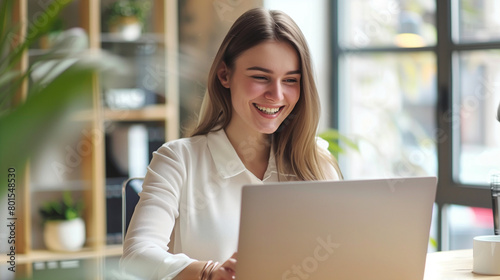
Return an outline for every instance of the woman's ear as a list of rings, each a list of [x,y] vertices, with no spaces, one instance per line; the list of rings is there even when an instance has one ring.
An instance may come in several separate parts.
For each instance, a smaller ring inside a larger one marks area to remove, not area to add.
[[[229,88],[230,86],[230,75],[229,70],[227,66],[223,61],[220,65],[218,70],[217,71],[217,75],[220,82],[225,88]]]

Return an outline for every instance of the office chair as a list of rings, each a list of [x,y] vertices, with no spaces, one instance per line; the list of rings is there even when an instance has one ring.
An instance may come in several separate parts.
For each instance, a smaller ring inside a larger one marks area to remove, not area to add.
[[[132,177],[123,182],[122,187],[122,243],[124,242],[127,229],[128,229],[134,210],[139,200],[139,194],[142,190],[142,185],[144,181],[144,177]],[[175,234],[173,230],[170,236],[170,240],[168,252],[173,253],[173,246],[175,238]]]
[[[500,104],[498,105],[497,114],[497,119],[500,123]]]
[[[139,192],[142,191],[142,186],[144,179],[143,177],[132,177],[123,182],[122,187],[122,242],[124,241],[125,235],[135,208],[135,207],[139,200]]]

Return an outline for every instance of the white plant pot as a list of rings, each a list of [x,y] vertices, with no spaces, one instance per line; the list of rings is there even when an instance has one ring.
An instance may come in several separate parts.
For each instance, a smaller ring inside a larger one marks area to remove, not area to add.
[[[49,250],[58,251],[75,251],[80,250],[85,242],[85,223],[81,218],[77,218],[72,220],[56,221],[46,221],[44,228],[44,241],[46,246]]]
[[[122,17],[116,20],[111,24],[109,28],[112,34],[119,35],[122,39],[129,41],[137,40],[141,35],[142,31],[142,25],[136,17],[130,16],[132,17]]]

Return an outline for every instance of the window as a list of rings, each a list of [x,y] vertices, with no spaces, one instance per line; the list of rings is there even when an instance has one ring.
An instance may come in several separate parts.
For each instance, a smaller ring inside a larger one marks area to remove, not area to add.
[[[495,117],[500,99],[500,20],[500,2],[493,0],[452,0],[448,1],[426,0],[338,0],[332,2],[332,103],[331,125],[358,142],[360,153],[348,149],[339,159],[346,179],[437,175],[439,179],[436,202],[438,241],[440,250],[469,247],[468,239],[477,234],[493,234],[493,221],[488,222],[491,210],[491,201],[488,183],[490,174],[500,169],[500,126]]]
[[[453,69],[457,72],[452,75],[456,81],[454,90],[455,104],[452,117],[459,117],[456,126],[460,128],[455,132],[458,144],[455,154],[458,167],[455,176],[458,181],[468,184],[487,184],[491,174],[500,168],[500,126],[495,119],[500,96],[499,92],[500,88],[500,49],[488,49],[484,50],[466,50],[455,52],[453,62]]]
[[[356,0],[338,2],[338,12],[344,16],[339,17],[338,44],[339,51],[338,61],[339,85],[338,89],[340,130],[358,141],[360,153],[350,153],[342,160],[344,174],[348,178],[392,177],[437,175],[436,111],[437,103],[437,65],[436,54],[434,50],[436,45],[435,5],[433,1],[401,1],[387,0],[371,1]]]

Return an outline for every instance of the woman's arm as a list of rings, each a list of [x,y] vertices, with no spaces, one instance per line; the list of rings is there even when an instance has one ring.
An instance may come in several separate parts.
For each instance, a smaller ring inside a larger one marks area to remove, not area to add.
[[[172,279],[175,280],[199,280],[200,278],[200,274],[202,270],[207,263],[206,261],[195,261],[182,270],[177,276]]]
[[[136,207],[125,238],[123,255],[120,261],[121,268],[127,273],[149,279],[171,279],[186,267],[196,261],[183,254],[171,254],[167,251],[170,240],[170,236],[174,227],[176,219],[179,215],[179,203],[182,189],[186,176],[185,158],[179,157],[171,147],[167,144],[158,149],[154,154],[145,178],[139,202]]]
[[[236,259],[236,252],[232,257],[222,264],[217,264],[215,265],[212,273],[205,278],[211,280],[230,280],[235,279]],[[179,273],[173,280],[199,280],[201,276],[203,269],[207,267],[207,262],[202,262],[196,261],[187,266],[184,270]]]

